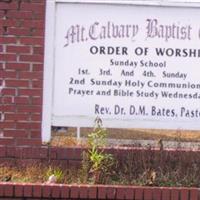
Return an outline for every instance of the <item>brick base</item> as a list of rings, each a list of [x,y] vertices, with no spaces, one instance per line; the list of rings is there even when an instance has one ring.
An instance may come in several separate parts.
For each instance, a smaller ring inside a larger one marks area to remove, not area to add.
[[[146,187],[124,186],[114,186],[92,185],[74,185],[52,184],[51,185],[45,184],[29,184],[7,183],[0,183],[0,198],[5,200],[12,199],[24,200],[43,199],[72,199],[76,200],[87,199],[100,199],[100,200],[104,199],[115,200],[200,200],[199,195],[200,194],[199,189],[195,188],[168,188]]]

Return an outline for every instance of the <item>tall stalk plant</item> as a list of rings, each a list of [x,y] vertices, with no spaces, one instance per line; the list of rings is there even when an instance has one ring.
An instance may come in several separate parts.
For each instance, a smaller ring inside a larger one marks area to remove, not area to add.
[[[95,126],[93,131],[89,134],[88,135],[88,144],[89,148],[88,148],[87,152],[84,152],[83,157],[83,162],[82,169],[86,172],[87,170],[88,175],[84,176],[91,182],[96,183],[94,184],[101,183],[106,183],[108,178],[112,173],[112,168],[115,162],[115,160],[112,154],[109,154],[105,152],[105,148],[107,141],[107,130],[102,127],[102,120],[98,117],[95,121]]]

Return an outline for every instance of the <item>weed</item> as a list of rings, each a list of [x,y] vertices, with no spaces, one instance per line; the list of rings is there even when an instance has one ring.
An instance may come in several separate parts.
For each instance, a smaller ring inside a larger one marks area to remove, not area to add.
[[[83,154],[82,172],[84,172],[86,176],[85,175],[85,182],[87,178],[88,180],[94,183],[105,183],[109,175],[110,175],[112,171],[112,167],[114,164],[114,158],[112,154],[105,153],[105,149],[107,133],[106,129],[102,128],[102,122],[100,118],[95,119],[95,126],[93,132],[91,132],[88,136],[88,142],[89,150]]]
[[[53,175],[56,177],[56,183],[62,183],[64,178],[64,174],[62,170],[59,168],[58,167],[54,168],[51,166],[50,166],[47,171],[46,174],[47,179]]]

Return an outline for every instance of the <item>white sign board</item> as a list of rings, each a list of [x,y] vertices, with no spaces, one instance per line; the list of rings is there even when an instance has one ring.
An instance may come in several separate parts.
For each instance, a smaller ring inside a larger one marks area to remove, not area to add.
[[[174,129],[200,129],[200,122],[200,19],[200,8],[147,6],[109,4],[57,3],[56,10],[54,44],[54,63],[52,117],[52,124],[59,126],[80,126],[84,127],[93,125],[94,120],[98,115],[107,127],[165,128]]]

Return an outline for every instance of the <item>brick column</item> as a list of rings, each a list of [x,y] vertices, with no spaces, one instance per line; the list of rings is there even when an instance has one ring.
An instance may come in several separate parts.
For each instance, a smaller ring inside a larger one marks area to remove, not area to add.
[[[45,0],[1,0],[0,3],[0,145],[41,145],[41,126],[42,104],[43,71],[44,49],[44,29],[45,7]]]

